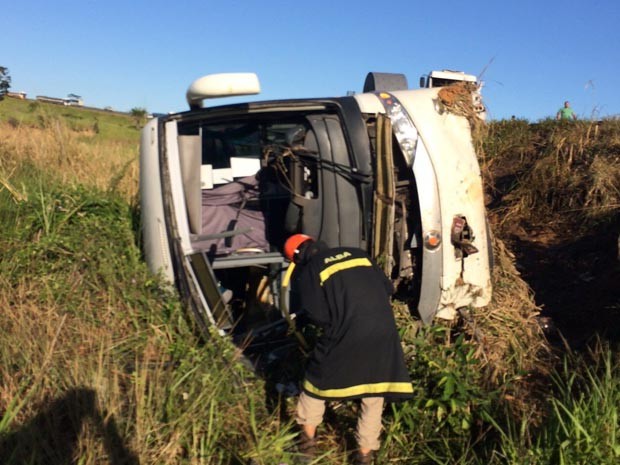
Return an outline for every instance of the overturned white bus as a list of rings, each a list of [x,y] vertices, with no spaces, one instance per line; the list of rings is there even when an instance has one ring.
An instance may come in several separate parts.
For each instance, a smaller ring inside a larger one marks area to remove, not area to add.
[[[204,99],[259,93],[259,79],[252,73],[208,75],[194,82],[186,92],[190,110],[154,118],[143,128],[141,144],[141,206],[145,257],[150,268],[178,286],[202,328],[217,327],[221,333],[252,334],[258,338],[263,328],[285,326],[288,318],[287,271],[289,265],[282,253],[283,243],[290,234],[305,233],[334,246],[353,246],[368,250],[394,282],[399,300],[407,303],[413,315],[428,323],[436,317],[451,318],[460,306],[485,306],[489,301],[491,256],[481,177],[468,120],[440,107],[437,88],[409,90],[402,75],[369,73],[362,94],[339,97],[256,102],[203,108]]]

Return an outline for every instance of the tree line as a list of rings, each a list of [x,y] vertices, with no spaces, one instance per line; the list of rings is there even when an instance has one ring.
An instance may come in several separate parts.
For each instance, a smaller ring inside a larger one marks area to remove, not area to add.
[[[2,100],[8,92],[10,87],[11,79],[10,74],[8,68],[4,67],[5,66],[0,66],[0,100]]]

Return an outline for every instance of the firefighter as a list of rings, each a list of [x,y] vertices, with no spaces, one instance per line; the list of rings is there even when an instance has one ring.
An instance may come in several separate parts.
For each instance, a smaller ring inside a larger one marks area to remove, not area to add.
[[[301,427],[299,451],[308,456],[316,454],[316,431],[323,418],[326,401],[361,399],[361,403],[356,432],[358,447],[354,459],[356,464],[371,464],[374,452],[380,448],[381,419],[385,399],[396,400],[410,398],[413,392],[412,384],[406,367],[390,301],[394,286],[364,250],[347,247],[330,248],[323,242],[302,234],[295,234],[286,241],[284,249],[285,256],[297,265],[292,280],[291,299],[300,319],[306,318],[320,329],[319,337],[309,358],[300,396],[297,403],[296,420]]]

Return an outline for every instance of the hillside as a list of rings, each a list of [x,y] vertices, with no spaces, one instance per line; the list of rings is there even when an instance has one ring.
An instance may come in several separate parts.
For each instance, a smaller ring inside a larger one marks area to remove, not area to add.
[[[61,118],[68,128],[75,132],[86,135],[97,134],[99,139],[106,140],[113,140],[117,142],[136,142],[136,128],[141,126],[141,121],[136,122],[131,116],[103,110],[86,109],[72,106],[63,106],[31,100],[23,100],[11,98],[5,98],[0,105],[0,120],[7,122],[15,127],[22,126],[44,128],[55,118]]]
[[[67,107],[34,101],[6,98],[0,103],[1,141],[4,152],[2,180],[10,184],[9,174],[29,163],[58,181],[70,184],[83,184],[105,190],[115,190],[128,200],[137,194],[138,170],[137,157],[140,121],[136,121],[129,116],[124,116],[103,111],[88,110],[75,107]]]
[[[489,212],[496,234],[506,240],[517,259],[518,268],[535,293],[537,304],[542,307],[542,315],[551,319],[553,336],[558,329],[574,346],[581,346],[595,334],[616,342],[620,341],[620,329],[617,324],[620,319],[620,296],[615,289],[620,280],[618,237],[620,233],[620,120],[607,120],[600,122],[583,121],[566,124],[549,121],[533,124],[522,121],[505,121],[491,125],[484,146]]]
[[[0,330],[0,462],[8,464],[244,464],[297,464],[291,415],[294,400],[275,379],[264,379],[247,369],[238,347],[214,335],[206,341],[199,336],[175,295],[148,272],[141,256],[137,191],[139,133],[131,117],[6,99],[0,103],[0,221]],[[616,288],[619,276],[616,243],[620,220],[620,122],[563,124],[552,122],[501,121],[481,128],[477,141],[486,184],[489,213],[495,236],[494,303],[455,325],[423,327],[399,311],[398,316],[416,392],[414,401],[390,407],[385,416],[384,445],[379,456],[383,464],[475,464],[616,463],[620,454],[619,435],[620,373],[617,324],[620,304]],[[335,404],[322,432],[320,464],[347,463],[348,444],[337,438],[351,438],[354,416]],[[272,370],[294,378],[300,368],[282,360]],[[539,309],[547,318],[550,346],[539,325]],[[576,351],[561,345],[559,329]]]

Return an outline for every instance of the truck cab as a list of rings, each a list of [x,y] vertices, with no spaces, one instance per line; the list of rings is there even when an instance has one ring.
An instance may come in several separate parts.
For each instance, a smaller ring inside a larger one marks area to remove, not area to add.
[[[426,88],[443,87],[461,82],[469,82],[478,85],[478,81],[476,76],[465,73],[461,71],[445,70],[436,70],[431,72],[427,75],[425,75],[420,78],[420,88]]]
[[[461,71],[457,71],[444,69],[445,70],[435,70],[430,72],[426,75],[420,76],[420,88],[434,88],[445,87],[453,85],[461,85],[466,87],[471,91],[473,107],[476,114],[482,120],[486,119],[486,109],[483,103],[481,92],[483,84],[476,76]]]
[[[491,298],[491,251],[480,171],[467,119],[438,107],[437,88],[406,89],[401,80],[368,79],[363,93],[339,97],[263,101],[203,107],[207,99],[260,93],[260,83],[253,73],[208,75],[193,82],[186,93],[190,110],[151,118],[142,131],[140,157],[140,186],[144,255],[151,270],[178,287],[200,327],[239,338],[269,338],[271,329],[285,327],[297,309],[289,308],[288,283],[292,267],[281,251],[288,236],[302,232],[333,246],[353,246],[369,251],[395,285],[397,299],[407,304],[413,317],[429,323],[435,318],[454,318],[460,306],[485,306]]]

